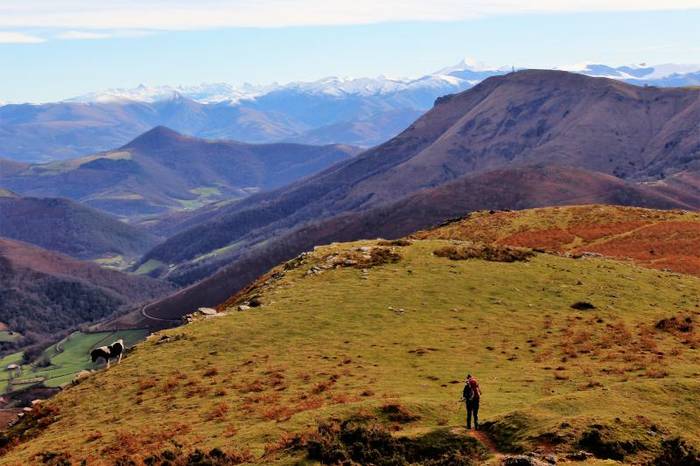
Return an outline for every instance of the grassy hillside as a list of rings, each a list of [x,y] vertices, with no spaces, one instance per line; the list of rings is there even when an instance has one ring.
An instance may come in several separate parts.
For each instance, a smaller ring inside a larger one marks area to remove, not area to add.
[[[71,382],[80,371],[98,368],[101,363],[93,364],[89,358],[89,352],[94,348],[111,343],[121,338],[128,347],[144,339],[148,332],[140,329],[112,331],[91,333],[75,332],[46,349],[37,360],[41,364],[29,364],[21,365],[21,369],[16,372],[4,371],[0,374],[0,394],[10,393],[17,390],[32,387],[44,387],[53,388],[63,386]],[[8,355],[0,360],[0,368],[4,369],[11,363],[21,364],[22,352]]]
[[[629,259],[644,266],[700,276],[700,213],[684,211],[665,211],[628,207],[600,205],[545,208],[507,212],[477,212],[460,221],[456,221],[435,229],[417,233],[416,238],[468,240],[544,249],[576,256],[585,253],[593,253],[619,259]]]
[[[309,457],[330,461],[345,456],[365,464],[375,454],[424,463],[426,451],[440,465],[498,460],[463,430],[464,408],[458,401],[466,372],[476,374],[483,388],[481,415],[490,448],[502,452],[532,451],[555,452],[563,459],[569,452],[586,449],[601,457],[644,463],[660,455],[663,440],[678,436],[700,448],[698,302],[700,279],[593,257],[575,259],[540,253],[525,261],[453,260],[433,254],[438,250],[466,256],[472,243],[429,239],[402,246],[369,241],[326,246],[277,268],[252,287],[220,306],[224,314],[155,335],[128,355],[121,365],[100,373],[63,392],[14,429],[33,428],[0,459],[0,464],[29,464],[45,458],[87,459],[89,464],[112,464],[125,456],[140,464],[147,457],[168,450],[176,457],[196,449],[221,448],[231,463],[286,464]],[[595,307],[584,311],[571,307],[582,301]]]

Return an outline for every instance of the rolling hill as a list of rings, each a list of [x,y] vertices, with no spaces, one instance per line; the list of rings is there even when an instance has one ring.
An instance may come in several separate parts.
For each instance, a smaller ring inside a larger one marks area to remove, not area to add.
[[[313,146],[294,144],[251,145],[230,141],[211,141],[185,136],[164,127],[156,127],[116,150],[66,161],[32,165],[0,175],[2,185],[26,196],[65,197],[119,216],[134,217],[158,214],[173,210],[192,209],[214,201],[225,199],[229,201],[242,198],[258,191],[276,188],[315,173],[354,154],[356,149],[346,146]]]
[[[137,227],[124,223],[109,215],[86,206],[81,205],[67,199],[23,197],[16,195],[0,196],[0,236],[22,241],[78,258],[91,260],[102,259],[114,260],[125,265],[159,242],[159,238]]]
[[[166,284],[152,279],[125,274],[117,271],[105,269],[95,264],[83,262],[23,242],[0,238],[0,321],[7,325],[10,330],[24,334],[29,332],[39,339],[55,338],[64,332],[80,324],[93,322],[168,293],[173,289]]]
[[[538,207],[544,205],[598,202],[664,208],[699,208],[700,191],[698,172],[698,134],[691,128],[700,118],[700,90],[641,88],[615,81],[562,72],[529,70],[487,79],[467,92],[439,99],[435,107],[394,139],[309,178],[272,192],[259,194],[219,209],[192,213],[188,221],[178,223],[189,227],[151,250],[141,261],[142,270],[185,285],[209,276],[225,265],[248,260],[248,274],[256,274],[311,245],[314,239],[309,238],[302,247],[285,235],[309,223],[329,232],[326,240],[347,240],[377,236],[396,237],[472,210]],[[216,286],[210,281],[205,288],[221,288],[221,294],[234,292],[242,281],[222,279]],[[359,215],[358,223],[346,222],[346,232],[335,229],[340,215]],[[269,250],[286,251],[287,257],[265,257]],[[382,223],[382,215],[392,218]]]
[[[694,464],[700,444],[698,304],[700,279],[593,256],[576,258],[461,240],[418,238],[401,241],[366,241],[320,246],[274,269],[220,306],[218,315],[154,335],[128,355],[121,365],[89,377],[38,407],[10,430],[3,464],[25,464],[45,458],[102,465],[201,461],[262,464],[334,464],[347,460],[362,464],[500,464],[505,456],[532,452],[534,460],[544,461],[548,454],[571,464]],[[504,219],[506,232],[526,233],[532,223],[536,236],[545,222],[561,223],[576,212],[593,233],[600,209],[604,209],[602,231],[611,226],[610,218],[624,220],[644,214],[677,227],[682,214],[592,207],[525,213],[511,220],[506,213],[480,216],[436,230],[437,237],[471,221],[476,232],[483,222],[486,236]],[[464,430],[464,408],[458,401],[467,371],[480,379],[482,432],[469,433]],[[666,238],[657,238],[653,246],[662,251]]]

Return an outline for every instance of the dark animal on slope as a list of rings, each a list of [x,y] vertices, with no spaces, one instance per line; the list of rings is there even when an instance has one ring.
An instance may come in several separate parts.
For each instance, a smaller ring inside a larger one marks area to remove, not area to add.
[[[121,361],[123,352],[125,348],[123,340],[119,339],[108,346],[103,346],[95,349],[91,351],[90,356],[93,363],[98,361],[101,358],[105,360],[108,368],[109,368],[111,359],[118,358],[118,365]]]

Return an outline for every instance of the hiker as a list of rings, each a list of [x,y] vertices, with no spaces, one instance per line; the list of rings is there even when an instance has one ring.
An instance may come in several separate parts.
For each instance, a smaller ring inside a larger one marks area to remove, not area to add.
[[[463,396],[462,400],[466,402],[467,418],[467,429],[471,429],[471,420],[473,414],[474,422],[474,426],[475,430],[478,430],[478,412],[481,393],[478,381],[469,373],[465,381],[465,386],[463,390]]]

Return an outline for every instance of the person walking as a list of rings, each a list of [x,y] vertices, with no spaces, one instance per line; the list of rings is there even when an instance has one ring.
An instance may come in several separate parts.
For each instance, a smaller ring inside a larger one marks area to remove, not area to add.
[[[467,429],[471,429],[471,420],[473,415],[474,421],[474,426],[475,430],[478,430],[478,415],[481,392],[478,381],[468,373],[463,391],[463,399],[466,403],[467,419]]]

